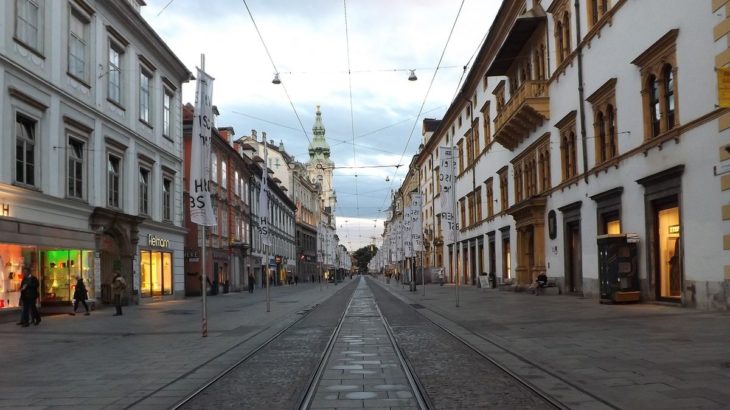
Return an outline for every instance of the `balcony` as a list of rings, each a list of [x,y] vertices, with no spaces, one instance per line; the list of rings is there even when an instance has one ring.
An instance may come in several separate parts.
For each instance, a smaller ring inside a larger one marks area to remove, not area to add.
[[[532,80],[525,82],[505,105],[497,115],[495,119],[495,127],[494,140],[509,150],[513,150],[533,131],[545,120],[549,120],[549,101],[547,80]]]

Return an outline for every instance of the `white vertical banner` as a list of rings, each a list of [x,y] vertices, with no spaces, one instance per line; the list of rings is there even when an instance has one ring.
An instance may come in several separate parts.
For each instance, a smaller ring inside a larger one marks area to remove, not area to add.
[[[414,251],[417,252],[423,251],[422,224],[422,216],[421,212],[422,208],[422,203],[423,199],[421,194],[415,194],[412,198],[412,240]]]
[[[389,263],[393,263],[397,262],[396,255],[396,251],[397,247],[396,242],[397,239],[394,230],[395,224],[391,223],[389,227],[388,240],[389,238],[389,249],[388,247],[389,255]]]
[[[213,209],[210,192],[211,130],[213,126],[212,95],[214,78],[198,68],[197,73],[195,101],[195,110],[193,120],[192,141],[190,163],[189,194],[190,204],[190,214],[191,222],[205,226],[213,226],[217,225],[215,213]]]
[[[406,258],[413,257],[412,234],[412,206],[407,206],[404,211],[403,226],[403,239],[404,253]]]
[[[266,138],[262,138],[263,152],[263,161],[261,184],[258,201],[259,201],[259,210],[258,214],[259,222],[258,228],[260,235],[262,244],[265,245],[271,246],[271,240],[269,234],[269,207],[268,170],[268,159]]]
[[[439,174],[441,204],[441,218],[442,234],[444,238],[449,238],[453,240],[455,237],[455,232],[459,229],[455,214],[453,199],[453,193],[456,167],[455,148],[440,146],[439,149],[440,165]]]

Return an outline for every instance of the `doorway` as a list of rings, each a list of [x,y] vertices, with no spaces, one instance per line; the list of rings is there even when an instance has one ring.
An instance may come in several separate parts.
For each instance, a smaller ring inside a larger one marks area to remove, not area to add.
[[[495,256],[496,249],[495,238],[493,232],[488,238],[488,254],[489,252],[488,261],[488,271],[490,275],[496,274],[496,254]]]
[[[654,213],[653,217],[655,230],[654,235],[655,243],[654,250],[654,257],[657,262],[654,267],[654,273],[657,299],[676,303],[681,301],[681,295],[683,274],[682,269],[682,254],[680,220],[680,212],[677,195],[653,202]]]
[[[581,232],[580,221],[566,222],[565,229],[565,235],[566,253],[565,257],[566,267],[565,275],[566,279],[566,288],[569,293],[582,293],[582,264],[581,241]]]

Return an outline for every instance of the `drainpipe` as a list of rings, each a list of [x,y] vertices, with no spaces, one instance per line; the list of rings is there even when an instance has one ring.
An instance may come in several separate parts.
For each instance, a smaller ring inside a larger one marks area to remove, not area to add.
[[[576,41],[578,65],[578,87],[579,95],[580,115],[581,133],[582,147],[583,169],[584,181],[588,183],[587,164],[587,141],[586,130],[585,107],[583,71],[583,63],[582,48],[580,45],[582,39],[581,36],[580,0],[575,0],[576,32]]]

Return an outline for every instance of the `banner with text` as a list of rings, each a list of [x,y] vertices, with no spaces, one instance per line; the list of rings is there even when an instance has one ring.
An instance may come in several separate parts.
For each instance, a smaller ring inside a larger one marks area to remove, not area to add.
[[[439,177],[441,203],[441,218],[442,234],[444,238],[448,238],[454,240],[456,232],[459,228],[454,212],[454,200],[453,193],[456,168],[455,148],[440,146],[439,151],[440,160]]]
[[[213,124],[212,93],[214,79],[201,70],[197,69],[196,91],[195,98],[195,109],[193,122],[189,185],[190,215],[191,221],[199,225],[211,226],[217,225],[216,217],[212,205],[210,189],[211,131]]]
[[[265,138],[262,139],[263,153],[262,175],[261,182],[261,186],[259,194],[259,209],[258,216],[259,220],[258,229],[261,239],[263,245],[271,246],[271,240],[269,234],[269,207],[268,203],[269,201],[268,178],[268,164],[267,143]]]

